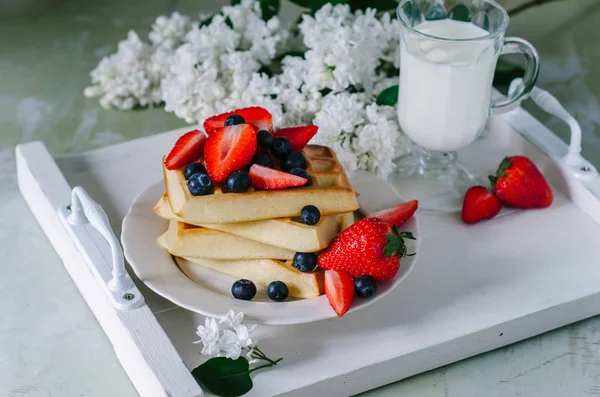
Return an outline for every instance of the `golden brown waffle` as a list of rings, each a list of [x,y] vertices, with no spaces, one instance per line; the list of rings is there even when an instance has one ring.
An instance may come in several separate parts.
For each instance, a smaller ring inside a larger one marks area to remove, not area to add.
[[[298,218],[281,218],[238,223],[218,224],[201,224],[197,226],[218,230],[276,247],[280,247],[295,252],[315,252],[326,248],[333,240],[341,230],[343,230],[354,222],[354,213],[324,215],[317,225],[306,225],[301,223]],[[153,209],[156,214],[164,219],[185,221],[172,213],[166,194],[159,201]],[[270,258],[285,259],[274,256]]]
[[[189,225],[175,220],[171,220],[167,234],[168,250],[172,255],[187,257],[193,257],[215,259],[280,259],[284,260],[293,259],[295,252],[285,249],[268,245],[231,234],[216,230]]]
[[[266,287],[273,281],[284,281],[289,289],[289,296],[297,298],[310,298],[322,295],[324,291],[323,282],[323,273],[320,269],[314,272],[303,273],[294,268],[291,261],[285,261],[270,259],[221,260],[204,258],[176,257],[177,264],[184,274],[194,282],[202,284],[202,275],[198,271],[197,266],[208,268],[233,277],[237,279],[248,279],[259,285]],[[169,246],[167,232],[158,238],[159,245],[168,250]]]
[[[316,145],[309,145],[302,151],[308,164],[307,172],[311,177],[313,185],[279,190],[256,190],[252,188],[246,193],[227,193],[224,185],[216,184],[213,194],[204,196],[193,196],[189,191],[182,169],[170,170],[163,166],[165,184],[169,200],[173,213],[190,224],[223,223],[235,223],[276,218],[297,217],[304,206],[312,204],[318,207],[322,215],[336,214],[352,212],[359,208],[355,193],[350,184],[348,178],[335,154],[330,148]]]
[[[231,276],[237,279],[247,279],[251,280],[256,284],[265,287],[273,281],[283,281],[288,287],[290,297],[299,298],[311,298],[319,296],[324,293],[323,282],[323,272],[320,270],[314,272],[304,273],[299,271],[292,266],[290,261],[285,262],[276,260],[265,259],[259,260],[214,260],[202,258],[184,258],[185,261],[178,260],[179,267],[186,276],[197,283],[202,283],[202,276],[195,272],[195,266],[202,266]]]

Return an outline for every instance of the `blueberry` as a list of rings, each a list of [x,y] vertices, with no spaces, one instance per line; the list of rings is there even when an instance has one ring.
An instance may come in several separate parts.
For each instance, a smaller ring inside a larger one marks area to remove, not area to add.
[[[245,171],[241,170],[242,171],[236,171],[230,174],[226,180],[226,184],[228,192],[239,193],[246,192],[250,188],[251,184],[251,179],[249,174]]]
[[[186,180],[189,180],[192,175],[196,173],[202,173],[206,175],[207,171],[204,165],[200,163],[194,162],[192,163],[191,163],[187,166],[186,167],[184,171],[184,176]]]
[[[279,302],[284,301],[288,296],[289,292],[288,287],[284,282],[280,281],[273,281],[268,285],[267,290],[267,294],[270,299],[274,301]]]
[[[234,298],[244,300],[252,300],[256,294],[257,290],[255,285],[252,281],[245,279],[240,279],[233,284],[231,288],[231,292]]]
[[[316,206],[312,205],[307,205],[301,209],[300,218],[301,222],[307,225],[314,225],[318,223],[320,219],[321,215],[320,211]]]
[[[213,184],[210,178],[207,174],[203,173],[195,173],[189,178],[188,183],[188,187],[191,194],[195,196],[206,195],[213,193]]]
[[[302,272],[310,272],[316,269],[317,263],[317,255],[314,253],[304,253],[298,252],[294,255],[293,264],[295,268]]]
[[[269,131],[265,130],[259,130],[257,134],[257,140],[258,146],[262,147],[267,149],[270,148],[273,142],[273,137],[271,133]]]
[[[254,164],[258,164],[267,167],[272,168],[273,166],[273,162],[269,154],[264,152],[257,152],[254,156],[252,162]]]
[[[289,171],[287,171],[291,174],[308,179],[308,183],[304,186],[312,185],[312,181],[310,175],[304,169],[300,168],[294,168]]]
[[[224,126],[231,126],[241,124],[245,124],[245,121],[243,117],[237,114],[234,114],[230,116],[225,120]]]
[[[354,281],[355,289],[356,294],[362,297],[370,297],[376,293],[377,287],[377,283],[374,277],[367,275],[357,277]]]
[[[303,154],[299,152],[292,152],[286,156],[282,161],[281,166],[284,171],[287,171],[296,168],[306,169],[307,167],[306,160]]]
[[[279,137],[274,139],[271,147],[271,153],[275,156],[279,158],[283,158],[291,152],[291,143],[287,138],[283,137]]]

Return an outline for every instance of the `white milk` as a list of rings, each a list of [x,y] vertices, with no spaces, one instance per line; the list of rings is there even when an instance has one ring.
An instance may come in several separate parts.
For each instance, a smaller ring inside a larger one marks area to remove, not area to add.
[[[492,80],[497,57],[494,50],[494,41],[487,39],[460,42],[439,40],[421,37],[413,33],[408,33],[401,46],[400,87],[398,110],[399,121],[403,130],[413,142],[426,149],[445,152],[457,150],[467,146],[473,142],[484,127],[490,108]],[[433,36],[456,39],[474,38],[485,36],[488,32],[471,23],[445,19],[436,21],[426,21],[414,28],[419,31]]]

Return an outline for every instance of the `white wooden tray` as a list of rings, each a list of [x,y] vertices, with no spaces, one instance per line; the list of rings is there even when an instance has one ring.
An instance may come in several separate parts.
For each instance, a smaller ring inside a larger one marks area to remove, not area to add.
[[[255,387],[247,396],[345,396],[357,393],[524,339],[600,313],[600,224],[600,201],[594,193],[600,185],[597,179],[581,183],[557,159],[566,153],[568,147],[522,109],[491,119],[489,133],[461,154],[461,159],[470,166],[491,173],[505,155],[524,154],[536,161],[551,183],[556,197],[551,209],[535,211],[504,210],[495,220],[471,226],[464,226],[456,215],[419,215],[422,239],[418,265],[400,287],[368,308],[337,319],[295,326],[260,326],[257,335],[262,349],[273,356],[284,357],[283,365],[253,374]],[[201,316],[176,307],[137,282],[146,304],[134,310],[120,311],[113,307],[88,267],[90,253],[77,250],[56,213],[70,202],[71,186],[82,185],[107,212],[115,233],[119,236],[121,221],[136,194],[160,177],[160,158],[186,128],[55,160],[41,143],[24,144],[16,148],[20,188],[32,211],[64,262],[65,266],[114,346],[115,352],[140,394],[144,396],[198,396],[203,394],[188,372],[201,362],[198,345],[194,345],[196,325],[205,321]],[[400,191],[407,199],[411,192]]]

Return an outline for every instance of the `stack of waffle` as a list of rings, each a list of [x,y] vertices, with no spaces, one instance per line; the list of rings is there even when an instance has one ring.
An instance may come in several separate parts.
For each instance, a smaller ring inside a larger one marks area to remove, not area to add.
[[[193,196],[189,191],[182,169],[170,170],[163,168],[166,192],[153,209],[157,215],[170,221],[168,230],[158,240],[159,244],[169,251],[172,255],[186,259],[190,264],[202,266],[230,275],[237,279],[249,279],[258,285],[267,286],[270,282],[278,280],[287,283],[290,297],[309,298],[323,294],[323,276],[321,271],[303,273],[293,267],[293,258],[296,252],[318,252],[327,247],[339,232],[354,222],[354,212],[359,207],[353,190],[343,169],[333,151],[325,146],[309,145],[302,150],[307,162],[307,171],[312,181],[311,186],[273,190],[256,190],[252,188],[244,193],[228,193],[224,185],[216,184],[213,195]],[[299,221],[300,210],[307,205],[314,205],[320,210],[321,218],[317,225],[306,225]],[[186,274],[192,270],[186,266],[181,269]]]

